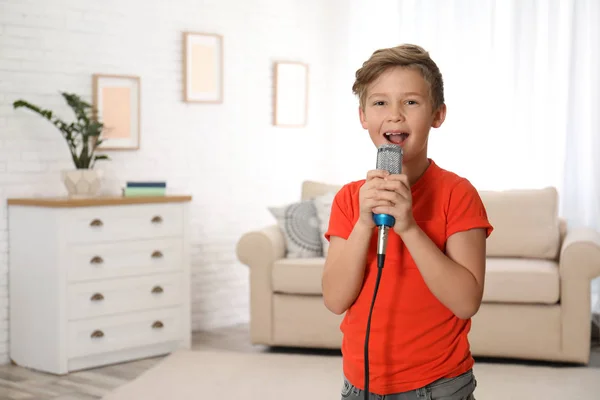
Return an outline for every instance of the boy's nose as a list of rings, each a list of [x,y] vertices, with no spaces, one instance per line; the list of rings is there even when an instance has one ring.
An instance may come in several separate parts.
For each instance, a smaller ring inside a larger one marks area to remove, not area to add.
[[[404,120],[404,116],[402,114],[401,110],[398,108],[391,110],[391,114],[389,115],[388,120],[391,122],[397,122],[402,121]]]

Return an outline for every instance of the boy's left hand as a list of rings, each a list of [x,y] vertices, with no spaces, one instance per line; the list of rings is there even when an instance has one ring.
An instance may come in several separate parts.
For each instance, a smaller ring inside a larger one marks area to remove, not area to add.
[[[403,174],[392,174],[387,176],[379,186],[377,192],[378,199],[389,200],[390,206],[381,206],[375,207],[371,210],[377,214],[387,214],[395,217],[395,224],[393,229],[398,235],[402,235],[416,224],[412,211],[412,196],[409,182],[407,176]]]

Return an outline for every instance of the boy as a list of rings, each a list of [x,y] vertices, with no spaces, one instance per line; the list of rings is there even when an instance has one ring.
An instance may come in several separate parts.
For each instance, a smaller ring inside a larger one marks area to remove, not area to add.
[[[357,72],[353,91],[359,98],[359,118],[376,147],[391,142],[403,147],[402,173],[393,175],[381,170],[368,171],[366,179],[345,184],[335,197],[326,238],[331,242],[322,277],[323,295],[326,307],[337,315],[346,312],[341,326],[344,381],[341,398],[363,399],[364,393],[364,343],[368,316],[373,296],[377,271],[377,229],[372,218],[373,212],[395,216],[395,226],[389,232],[385,263],[373,311],[369,343],[369,390],[371,399],[436,399],[453,400],[472,399],[476,384],[472,371],[473,362],[467,337],[471,324],[470,318],[479,310],[483,292],[485,268],[485,242],[492,230],[483,204],[476,190],[468,180],[439,167],[427,156],[428,130],[442,126],[446,113],[441,72],[426,51],[415,45],[404,45],[375,51]]]

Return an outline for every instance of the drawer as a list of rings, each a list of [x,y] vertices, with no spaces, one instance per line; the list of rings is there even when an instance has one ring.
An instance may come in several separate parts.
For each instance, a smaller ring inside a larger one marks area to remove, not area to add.
[[[127,242],[121,242],[112,244],[72,245],[66,248],[66,254],[68,273],[68,280],[72,282],[77,281],[91,280],[142,275],[153,273],[173,272],[183,270],[183,240],[178,238],[142,240]]]
[[[156,238],[183,235],[183,208],[181,204],[136,204],[129,205],[77,208],[67,210],[66,225],[66,233],[67,242],[74,243],[108,242],[131,239]]]
[[[68,322],[68,357],[78,357],[95,354],[117,351],[183,339],[183,307],[169,308],[104,317]]]
[[[148,309],[153,309],[179,305],[183,304],[182,294],[183,277],[181,273],[162,274],[120,279],[75,283],[69,285],[68,290],[67,304],[70,320],[110,315]]]

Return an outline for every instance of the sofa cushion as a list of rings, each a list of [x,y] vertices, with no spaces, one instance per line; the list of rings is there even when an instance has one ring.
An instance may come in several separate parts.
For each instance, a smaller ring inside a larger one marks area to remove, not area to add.
[[[319,257],[317,258],[287,259],[281,259],[274,262],[272,273],[272,288],[274,292],[284,293],[301,294],[322,295],[321,281],[325,258]]]
[[[328,253],[329,245],[329,241],[325,238],[325,234],[329,228],[329,224],[331,211],[334,198],[336,194],[335,192],[330,192],[320,196],[316,196],[314,199],[314,204],[316,209],[317,215],[319,222],[319,232],[322,244],[322,248],[323,256],[326,257]]]
[[[560,248],[561,230],[558,214],[558,193],[556,188],[550,187],[541,189],[526,189],[499,191],[480,191],[480,196],[485,206],[490,222],[494,226],[494,231],[487,240],[487,256],[492,257],[518,257],[552,259],[556,259]],[[303,181],[302,186],[301,200],[312,199],[330,193],[337,193],[342,186],[314,181]]]
[[[508,258],[487,258],[486,265],[486,278],[483,298],[483,302],[493,302],[555,304],[559,301],[560,283],[559,271],[557,262],[549,260]]]
[[[305,181],[302,183],[301,196],[301,200],[307,200],[315,198],[315,197],[324,195],[331,192],[336,193],[341,189],[341,185],[330,184],[321,182],[311,181]]]
[[[494,231],[487,240],[487,255],[491,257],[515,257],[556,259],[559,251],[560,241],[560,233],[558,213],[558,194],[556,188],[546,188],[544,189],[493,191],[481,191],[480,195],[485,206],[490,222],[494,226]]]
[[[509,258],[487,258],[486,267],[486,279],[483,300],[485,302],[500,302],[538,304],[556,304],[559,299],[559,276],[558,265],[555,261],[544,260]],[[321,281],[325,258],[319,257],[317,258],[291,259],[280,259],[274,263],[272,271],[272,287],[274,292],[292,294],[322,295]]]

